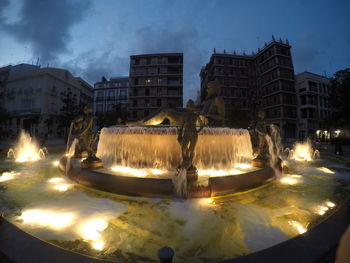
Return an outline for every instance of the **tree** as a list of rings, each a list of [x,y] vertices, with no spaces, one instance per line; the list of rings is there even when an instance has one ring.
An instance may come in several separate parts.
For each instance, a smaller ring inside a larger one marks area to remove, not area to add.
[[[0,108],[0,135],[1,137],[6,135],[7,133],[7,132],[4,128],[5,123],[7,122],[10,117],[10,116],[6,110],[5,108],[1,107]]]
[[[335,110],[334,110],[332,118],[333,125],[337,127],[337,128],[342,127],[350,128],[350,68],[345,68],[347,69],[337,71],[331,81],[330,92],[330,103]]]
[[[68,88],[67,91],[61,92],[61,100],[63,105],[58,116],[59,126],[59,128],[64,130],[65,138],[68,134],[68,130],[72,121],[78,116],[81,111],[81,107],[78,105],[76,95],[71,92],[70,88]]]
[[[127,119],[127,112],[125,108],[122,104],[118,104],[114,105],[112,110],[104,113],[97,114],[96,117],[97,125],[99,129],[110,126],[115,125],[118,123],[125,123]]]

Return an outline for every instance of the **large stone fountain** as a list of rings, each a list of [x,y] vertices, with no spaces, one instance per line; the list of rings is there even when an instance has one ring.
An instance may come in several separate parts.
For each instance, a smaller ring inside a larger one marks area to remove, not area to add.
[[[250,171],[237,171],[237,166],[251,167],[250,163],[253,155],[250,137],[248,130],[223,127],[225,112],[223,101],[219,96],[219,85],[212,81],[208,86],[206,99],[202,105],[196,105],[190,100],[185,109],[180,111],[173,109],[161,109],[140,121],[130,122],[127,126],[121,125],[101,129],[98,142],[96,154],[92,150],[92,146],[97,137],[92,131],[92,120],[91,111],[87,110],[83,116],[76,119],[71,126],[79,129],[75,132],[80,152],[86,150],[89,157],[81,162],[82,169],[76,169],[70,159],[72,154],[62,159],[60,168],[65,174],[78,183],[101,190],[118,194],[152,196],[208,197],[233,193],[261,185],[270,181],[275,178],[275,171],[271,168],[268,154],[263,156],[264,162],[260,161],[256,166],[262,169],[250,169]],[[170,126],[160,125],[166,119],[170,121]],[[151,172],[151,176],[147,176],[147,170]],[[255,160],[262,157],[261,153]]]

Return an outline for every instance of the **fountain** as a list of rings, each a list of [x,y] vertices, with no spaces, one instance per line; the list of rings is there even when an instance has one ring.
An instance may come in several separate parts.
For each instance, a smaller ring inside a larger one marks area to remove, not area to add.
[[[260,157],[254,155],[248,130],[211,126],[210,121],[219,122],[214,110],[209,107],[213,120],[203,118],[199,119],[191,112],[180,113],[169,110],[163,110],[142,123],[135,125],[105,127],[98,133],[93,133],[89,109],[71,125],[72,145],[68,145],[65,157],[50,155],[40,163],[18,164],[14,162],[0,163],[4,171],[0,177],[0,205],[7,221],[0,228],[0,250],[17,262],[24,262],[30,256],[34,262],[52,262],[52,258],[62,261],[81,262],[106,260],[116,262],[156,262],[158,248],[169,247],[175,250],[175,254],[168,248],[161,249],[158,256],[162,258],[165,251],[174,258],[174,262],[215,262],[247,255],[251,262],[268,261],[271,255],[279,254],[279,261],[287,262],[281,255],[285,254],[296,262],[301,248],[307,248],[309,263],[319,260],[331,245],[335,245],[347,222],[338,219],[347,209],[339,209],[350,196],[349,188],[350,182],[346,178],[349,168],[324,160],[320,162],[289,161],[285,159],[286,164],[282,174],[280,155],[282,147],[277,127],[266,124],[260,138],[263,149],[259,149]],[[175,126],[150,125],[160,123],[160,115],[168,115]],[[17,235],[28,241],[19,254]],[[331,229],[333,238],[313,234]],[[91,150],[99,134],[96,154]],[[200,128],[194,125],[194,120],[204,123]],[[89,158],[85,159],[80,154],[87,151]],[[73,152],[76,148],[80,151],[78,155]],[[294,167],[291,162],[299,164]],[[322,242],[326,237],[328,242]]]
[[[311,161],[316,159],[320,157],[320,153],[317,149],[313,150],[312,144],[310,140],[308,140],[304,142],[298,142],[294,144],[293,149],[289,150],[287,147],[285,151],[289,159],[300,161],[310,162]]]
[[[14,148],[10,148],[7,154],[8,159],[13,159],[17,162],[33,162],[44,159],[48,152],[46,147],[40,148],[39,147],[37,143],[34,139],[30,137],[30,135],[23,130],[22,130],[20,134],[19,139]]]

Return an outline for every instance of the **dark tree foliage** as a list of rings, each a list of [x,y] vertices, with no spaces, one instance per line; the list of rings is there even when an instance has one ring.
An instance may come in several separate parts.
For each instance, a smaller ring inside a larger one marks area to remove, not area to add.
[[[59,129],[62,129],[65,133],[66,136],[71,123],[80,113],[81,115],[81,107],[78,105],[76,96],[69,89],[66,91],[61,93],[61,100],[63,104],[63,105],[58,116],[57,116],[59,124]]]
[[[99,129],[110,126],[118,124],[123,124],[126,122],[127,118],[127,112],[125,108],[120,104],[115,104],[112,110],[104,113],[96,114],[96,122]]]
[[[332,117],[332,124],[337,128],[341,127],[350,128],[350,68],[345,68],[347,69],[337,71],[334,75],[331,81],[330,92],[330,102],[332,106],[335,110]]]

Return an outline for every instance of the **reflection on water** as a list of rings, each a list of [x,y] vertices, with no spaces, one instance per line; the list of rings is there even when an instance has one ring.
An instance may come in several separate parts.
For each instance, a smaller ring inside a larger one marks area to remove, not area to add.
[[[157,262],[156,252],[162,246],[171,246],[176,252],[175,262],[207,262],[240,256],[272,246],[309,230],[340,204],[349,196],[348,181],[337,179],[337,169],[332,167],[333,174],[328,174],[309,163],[293,167],[292,163],[286,163],[288,172],[277,181],[253,191],[217,198],[194,199],[186,201],[180,200],[141,198],[112,195],[82,188],[62,176],[52,164],[53,157],[39,163],[24,164],[4,162],[0,164],[5,172],[0,177],[0,205],[7,218],[24,230],[40,238],[74,251],[110,260],[141,262]],[[251,168],[244,165],[237,165],[233,168],[240,171]],[[162,175],[164,170],[155,169],[146,172]],[[327,166],[323,164],[318,167]]]

